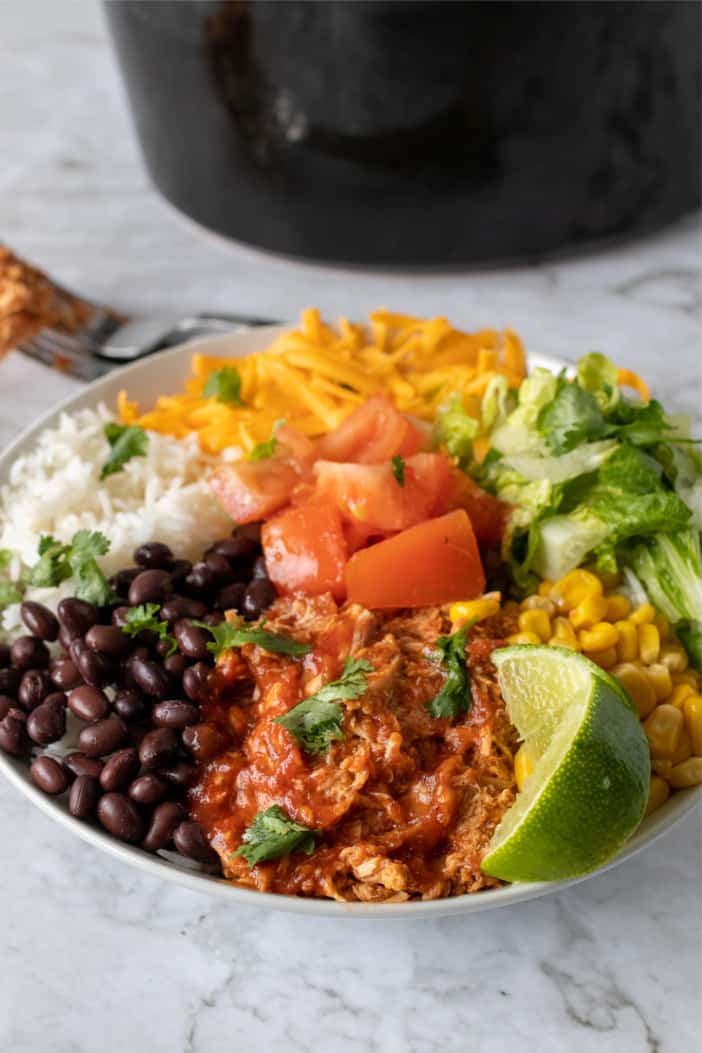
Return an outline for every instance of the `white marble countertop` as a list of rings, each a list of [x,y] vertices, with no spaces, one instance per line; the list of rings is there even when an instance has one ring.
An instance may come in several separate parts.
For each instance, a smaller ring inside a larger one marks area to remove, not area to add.
[[[155,881],[112,861],[52,824],[7,784],[0,786],[0,840],[3,850],[0,908],[0,1049],[9,1053],[114,1053],[202,1053],[229,1048],[332,1053],[499,1053],[515,1049],[557,1053],[676,1053],[697,1047],[702,1035],[702,912],[700,810],[639,856],[602,876],[557,895],[493,913],[426,922],[337,922],[238,908]],[[697,413],[702,388],[700,230],[694,220],[651,238],[573,261],[494,272],[421,276],[363,273],[298,265],[215,244],[180,222],[150,188],[139,160],[99,11],[94,3],[0,2],[0,238],[74,288],[133,312],[226,307],[288,319],[311,302],[330,314],[360,315],[377,305],[449,317],[469,327],[510,324],[521,332],[530,348],[569,359],[596,347],[645,373],[666,403]],[[14,353],[0,365],[0,442],[4,442],[77,385]]]

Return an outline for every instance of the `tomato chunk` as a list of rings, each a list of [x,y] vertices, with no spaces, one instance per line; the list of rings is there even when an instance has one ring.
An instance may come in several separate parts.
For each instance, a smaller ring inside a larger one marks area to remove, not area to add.
[[[395,478],[391,462],[375,465],[320,461],[316,463],[317,491],[334,501],[346,521],[360,524],[369,535],[403,530],[444,510],[442,503],[449,477],[449,463],[444,455],[436,453],[419,453],[404,462],[404,479],[402,484]]]
[[[441,604],[461,599],[469,599],[481,594],[485,587],[485,578],[475,537],[468,516],[464,510],[459,509],[440,517],[424,522],[354,554],[346,565],[347,598],[368,608],[399,608]]]
[[[395,408],[386,395],[376,395],[371,397],[354,411],[341,425],[320,439],[317,448],[317,457],[322,460],[363,464],[377,464],[389,460],[397,453],[407,458],[422,448],[424,438],[420,430]]]
[[[300,479],[294,467],[285,461],[275,458],[257,461],[241,461],[225,464],[218,468],[210,479],[210,484],[223,508],[237,523],[249,523],[263,519],[288,503],[293,489]]]
[[[298,592],[315,595],[331,592],[338,601],[345,596],[344,571],[347,553],[340,514],[334,503],[318,496],[304,503],[287,509],[263,525],[261,537],[268,575],[280,594],[289,595]]]
[[[481,545],[491,546],[499,544],[502,537],[507,510],[506,505],[484,490],[460,468],[454,467],[450,470],[444,506],[449,509],[462,508],[468,513],[476,538]]]

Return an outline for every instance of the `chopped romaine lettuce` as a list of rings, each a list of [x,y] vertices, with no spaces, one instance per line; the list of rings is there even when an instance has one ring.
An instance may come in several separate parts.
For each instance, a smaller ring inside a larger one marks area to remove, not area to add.
[[[617,379],[617,368],[606,356],[598,352],[590,352],[579,360],[577,368],[577,377],[580,387],[593,394],[604,412],[612,408],[619,399],[620,395]]]
[[[670,533],[659,533],[624,552],[623,557],[643,583],[651,603],[673,623],[683,620],[702,622],[702,556],[699,533],[694,527]]]
[[[522,384],[519,391],[517,408],[501,423],[492,432],[490,438],[492,447],[503,453],[521,453],[527,450],[546,451],[544,440],[537,426],[537,422],[541,409],[553,400],[558,386],[558,378],[545,369],[537,368]]]
[[[490,379],[481,403],[481,425],[483,432],[488,433],[504,422],[516,405],[516,393],[509,389],[507,378],[499,374]]]
[[[553,484],[561,483],[596,470],[617,450],[618,445],[615,440],[608,439],[597,442],[586,443],[560,456],[541,456],[537,454],[522,454],[514,453],[506,455],[503,460],[505,465],[516,472],[524,479],[528,481],[547,480]]]
[[[451,399],[440,408],[435,421],[434,439],[437,445],[443,445],[450,456],[455,457],[463,468],[470,462],[472,455],[473,441],[478,433],[479,427],[478,421],[469,415],[465,408],[460,393],[456,393]]]
[[[589,553],[606,540],[609,532],[606,524],[596,515],[582,510],[568,515],[555,515],[541,521],[537,526],[538,535],[532,567],[541,577],[556,580],[582,563]]]

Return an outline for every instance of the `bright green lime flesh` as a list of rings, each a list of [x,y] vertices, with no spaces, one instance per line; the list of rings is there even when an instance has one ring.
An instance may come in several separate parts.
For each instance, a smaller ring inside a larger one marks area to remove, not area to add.
[[[573,651],[549,646],[523,645],[495,650],[492,654],[508,713],[535,764],[516,800],[495,831],[482,865],[483,872],[510,882],[558,880],[573,877],[595,869],[614,855],[639,825],[647,800],[650,772],[649,747],[637,714],[623,687],[591,661]]]

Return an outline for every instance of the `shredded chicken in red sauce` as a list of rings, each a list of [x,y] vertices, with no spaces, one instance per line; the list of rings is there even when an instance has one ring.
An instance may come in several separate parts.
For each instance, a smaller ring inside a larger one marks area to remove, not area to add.
[[[432,718],[425,705],[441,690],[445,675],[435,656],[436,639],[452,631],[445,609],[431,608],[385,614],[350,605],[339,608],[331,597],[279,599],[267,614],[266,630],[288,635],[313,647],[303,659],[272,654],[252,644],[224,655],[213,678],[214,697],[204,706],[210,758],[191,794],[191,808],[220,856],[225,875],[238,884],[278,893],[356,901],[400,901],[417,898],[430,899],[477,891],[500,883],[480,872],[480,863],[493,831],[516,796],[512,762],[517,737],[506,716],[490,655],[516,627],[512,615],[498,614],[472,628],[466,650],[473,704],[468,713],[452,721]],[[289,732],[273,720],[341,674],[345,660],[352,655],[372,663],[362,697],[344,701],[344,736],[319,757],[306,755]],[[255,815],[279,804],[293,820],[323,832],[312,855],[297,853],[252,867],[235,853]]]

